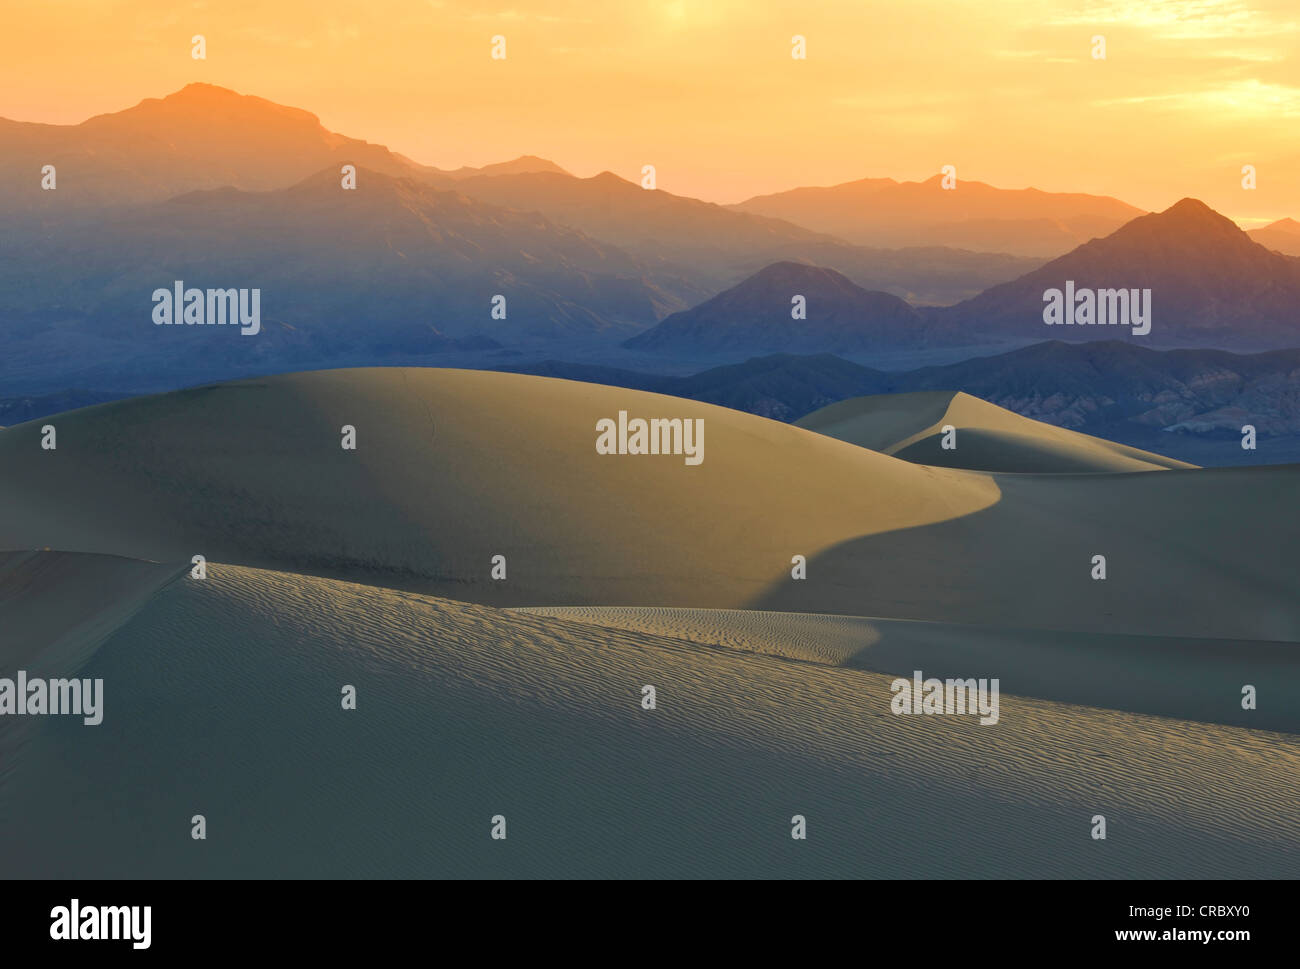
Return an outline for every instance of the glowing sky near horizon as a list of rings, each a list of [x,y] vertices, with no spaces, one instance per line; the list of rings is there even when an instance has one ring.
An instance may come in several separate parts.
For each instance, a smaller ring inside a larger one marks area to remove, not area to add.
[[[169,3],[158,0],[61,0],[6,9],[0,40],[0,117],[69,124],[205,81],[310,110],[330,129],[382,144],[427,164],[449,169],[541,154],[580,176],[608,170],[636,180],[643,164],[655,164],[661,189],[725,203],[801,185],[826,185],[862,177],[927,178],[952,163],[961,177],[998,185],[1114,195],[1142,208],[1161,210],[1184,196],[1196,196],[1248,227],[1300,212],[1300,7],[1292,0],[1012,0],[806,3],[799,0],[650,0],[640,3],[420,0],[308,0]],[[207,37],[207,61],[190,58],[190,37]],[[791,59],[791,36],[807,37],[807,60]],[[506,61],[489,58],[491,36],[507,39]],[[1241,188],[1241,167],[1257,166],[1258,189]],[[1107,59],[1092,58],[1092,36],[1106,36]]]

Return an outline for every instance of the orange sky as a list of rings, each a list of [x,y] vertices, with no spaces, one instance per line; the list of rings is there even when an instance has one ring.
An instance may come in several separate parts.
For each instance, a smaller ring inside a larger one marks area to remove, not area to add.
[[[8,8],[0,36],[0,117],[68,124],[203,80],[313,111],[330,129],[387,145],[419,161],[445,168],[488,163],[527,153],[547,156],[580,176],[608,169],[632,179],[650,162],[665,190],[725,202],[800,185],[834,183],[868,176],[922,179],[953,163],[961,176],[997,185],[1109,194],[1153,210],[1194,195],[1247,226],[1300,213],[1300,5],[1294,0],[1081,0],[813,1],[799,0],[648,0],[636,3],[422,0],[199,0],[190,4],[142,0],[60,0]],[[190,58],[190,36],[207,36],[207,61]],[[507,60],[490,59],[490,38],[506,35]],[[1258,189],[1241,188],[1241,165],[1257,166]],[[807,37],[807,61],[789,56],[793,34]],[[1090,56],[1095,34],[1106,37],[1106,60]]]

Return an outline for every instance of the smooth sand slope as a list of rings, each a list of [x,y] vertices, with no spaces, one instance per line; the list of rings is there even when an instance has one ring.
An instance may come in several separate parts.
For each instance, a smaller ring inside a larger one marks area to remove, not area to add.
[[[981,727],[972,717],[894,717],[889,711],[889,677],[352,584],[217,565],[204,582],[182,579],[163,589],[104,643],[82,672],[105,680],[105,720],[93,729],[62,718],[41,718],[29,755],[0,784],[0,870],[15,877],[181,876],[823,876],[1300,877],[1300,749],[1294,736],[1003,696],[999,724]],[[190,818],[200,812],[207,818],[208,841],[190,840]],[[807,817],[807,841],[789,838],[793,814]],[[492,816],[507,818],[507,841],[489,839]],[[343,684],[358,688],[357,710],[339,707]],[[658,709],[641,709],[641,686],[657,686]],[[1106,815],[1108,840],[1090,838],[1091,818]]]
[[[65,549],[185,563],[197,552],[210,560],[326,575],[502,606],[581,605],[755,608],[1030,628],[1245,640],[1300,640],[1300,517],[1294,513],[1300,466],[1100,475],[997,475],[916,465],[813,432],[722,408],[651,394],[523,375],[428,369],[368,369],[320,372],[238,382],[93,407],[0,431],[0,547]],[[679,456],[609,456],[595,452],[596,422],[623,409],[634,417],[705,418],[704,462],[692,468]],[[57,425],[58,450],[40,449],[40,425]],[[343,424],[357,427],[357,451],[339,447]],[[807,580],[791,579],[791,557],[807,556]],[[491,580],[491,559],[507,556],[507,580]],[[1107,556],[1108,580],[1090,579],[1096,554]]]
[[[1068,473],[1141,471],[1195,467],[1180,461],[1027,418],[963,392],[938,391],[866,396],[839,402],[805,416],[795,425],[902,459],[928,465],[1010,473]],[[944,426],[955,428],[955,449],[942,448]]]

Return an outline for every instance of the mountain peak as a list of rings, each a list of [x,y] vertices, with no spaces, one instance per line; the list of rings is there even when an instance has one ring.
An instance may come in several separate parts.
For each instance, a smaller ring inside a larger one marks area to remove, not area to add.
[[[787,260],[773,263],[764,267],[741,284],[752,286],[784,286],[790,284],[815,281],[858,288],[851,281],[836,270],[807,263]]]
[[[1212,216],[1220,219],[1224,217],[1200,200],[1190,197],[1185,197],[1159,214],[1161,215],[1182,218],[1203,218],[1207,216]]]
[[[747,351],[809,353],[861,352],[880,348],[918,345],[921,340],[921,315],[905,301],[888,293],[865,290],[835,270],[806,263],[787,261],[770,264],[730,289],[689,310],[673,314],[649,330],[623,343],[628,348],[661,352],[733,352],[742,347]]]
[[[191,82],[172,94],[165,96],[164,100],[187,98],[238,98],[243,96],[231,89],[205,82]]]
[[[525,154],[500,165],[522,168],[527,167],[533,170],[541,169],[564,172],[563,168],[552,161],[535,155]]]
[[[629,185],[634,183],[608,170],[604,170],[588,179],[591,183],[606,185]]]
[[[567,171],[552,161],[533,155],[523,155],[508,161],[490,164],[477,168],[467,166],[448,172],[443,173],[455,179],[465,179],[483,176],[551,174],[560,175],[570,175]]]
[[[1042,327],[1045,293],[1071,282],[1077,291],[1139,287],[1150,295],[1147,310],[1156,342],[1249,348],[1294,345],[1300,298],[1300,263],[1266,247],[1230,220],[1198,199],[1185,198],[1163,211],[1137,217],[1108,236],[1095,239],[1015,281],[996,286],[942,314],[952,326],[976,322],[992,330],[1025,335]],[[1051,334],[1072,341],[1114,337],[1118,330],[1074,326]]]
[[[1112,240],[1146,240],[1165,239],[1177,248],[1202,247],[1212,239],[1231,246],[1250,246],[1252,242],[1243,230],[1234,222],[1198,199],[1185,197],[1165,210],[1139,217],[1131,221],[1103,240],[1094,240],[1093,244]]]
[[[247,134],[262,132],[287,124],[309,131],[316,137],[341,141],[346,139],[325,131],[316,115],[306,110],[281,104],[253,95],[245,95],[231,89],[204,82],[193,82],[161,98],[146,98],[133,107],[117,112],[95,116],[82,125],[96,127],[124,125],[180,124],[201,129],[219,119],[220,123],[253,126]]]
[[[254,95],[246,95],[229,88],[205,82],[191,82],[180,89],[161,98],[147,99],[141,105],[165,105],[172,108],[194,111],[217,108],[229,108],[237,110],[261,111],[276,115],[289,115],[318,121],[317,116],[306,110],[276,103]]]

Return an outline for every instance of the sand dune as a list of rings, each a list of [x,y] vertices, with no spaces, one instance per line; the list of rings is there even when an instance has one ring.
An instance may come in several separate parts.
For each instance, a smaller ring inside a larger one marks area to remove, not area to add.
[[[443,370],[374,369],[310,373],[232,383],[93,407],[0,431],[0,547],[50,547],[183,563],[198,552],[212,560],[338,577],[501,606],[583,605],[751,608],[980,624],[994,627],[1273,641],[1300,639],[1300,571],[1293,568],[1300,527],[1293,508],[1300,466],[1101,475],[996,475],[916,465],[820,434],[710,405],[640,392],[521,375]],[[696,467],[673,455],[602,455],[595,452],[596,422],[624,410],[633,416],[705,419],[705,457]],[[40,449],[40,424],[57,425],[58,449]],[[357,427],[358,450],[341,449],[339,428]],[[491,580],[491,559],[507,556],[507,580]],[[807,580],[791,578],[792,556],[807,556]],[[1096,554],[1107,556],[1107,580],[1090,578]]]
[[[42,720],[28,756],[0,786],[0,869],[15,877],[609,876],[918,877],[1297,877],[1300,830],[1300,752],[1295,736],[1003,696],[1000,723],[986,727],[967,717],[899,717],[889,714],[889,676],[722,649],[638,631],[611,629],[358,585],[215,564],[205,582],[184,579],[162,590],[102,645],[83,673],[105,679],[106,716],[98,728]],[[205,814],[209,840],[190,840],[190,818]],[[357,686],[357,710],[340,709],[341,685]],[[1091,840],[1091,817],[1107,816],[1108,840]],[[491,817],[507,818],[507,841],[489,839]],[[808,840],[789,837],[793,814],[807,817]],[[657,686],[657,710],[641,709],[641,686]]]
[[[40,546],[187,562],[194,553],[221,561],[332,574],[502,604],[637,602],[740,607],[791,568],[791,556],[829,548],[846,536],[913,527],[977,511],[996,502],[999,488],[989,479],[916,466],[730,409],[654,394],[523,375],[451,370],[390,368],[317,372],[230,383],[87,408],[0,431],[0,547]],[[680,455],[603,455],[596,453],[596,423],[622,410],[631,417],[702,418],[705,426],[704,461],[689,467]],[[58,450],[40,449],[40,425],[57,425]],[[490,580],[491,559],[507,556],[507,581]],[[342,425],[357,428],[357,450],[340,447]]]
[[[1195,467],[1177,460],[1036,421],[962,392],[929,391],[867,396],[839,402],[803,417],[795,425],[919,464],[999,472],[1050,473],[1121,472]],[[955,449],[942,448],[943,427],[955,427]]]

